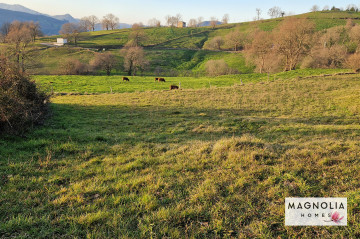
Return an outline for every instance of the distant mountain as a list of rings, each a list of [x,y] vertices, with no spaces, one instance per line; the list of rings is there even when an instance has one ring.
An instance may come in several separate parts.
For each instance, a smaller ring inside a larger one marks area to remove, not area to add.
[[[33,10],[25,7],[21,5],[17,4],[12,5],[10,4],[0,3],[0,8],[2,9],[14,11],[27,13],[37,15],[43,15],[43,14]]]
[[[66,21],[70,23],[78,23],[79,21],[80,20],[73,17],[69,14],[64,14],[66,15],[60,15],[50,16],[53,18],[58,19],[56,20]]]
[[[203,21],[205,22],[201,22],[199,25],[200,27],[204,27],[211,26],[211,21]],[[219,21],[218,20],[217,25],[221,25],[223,23]]]
[[[63,24],[67,23],[67,21],[64,21],[58,20],[54,18],[42,15],[36,15],[23,12],[0,9],[0,26],[5,23],[8,22],[12,22],[16,20],[19,21],[30,21],[39,22],[42,32],[46,35],[57,35]]]

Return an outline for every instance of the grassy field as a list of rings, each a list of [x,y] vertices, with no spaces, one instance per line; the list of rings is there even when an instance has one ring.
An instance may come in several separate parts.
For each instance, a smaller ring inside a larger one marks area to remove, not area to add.
[[[351,76],[321,77],[310,79],[280,79],[221,88],[186,89],[181,91],[155,91],[115,94],[57,96],[52,99],[52,114],[45,124],[23,137],[6,137],[0,139],[0,238],[14,238],[206,238],[232,237],[243,238],[360,238],[360,178],[359,174],[360,130],[359,122],[360,106],[360,84],[359,75]],[[348,197],[348,227],[284,227],[284,198],[289,196],[304,197]],[[57,82],[62,91],[77,91],[62,86]],[[93,91],[104,92],[100,86]]]
[[[215,87],[221,87],[239,85],[242,83],[253,83],[267,81],[269,77],[265,74],[245,74],[241,75],[233,75],[214,77],[201,77],[197,78],[193,77],[166,77],[166,82],[155,82],[153,77],[140,77],[142,76],[129,77],[131,82],[126,82],[122,81],[122,76],[63,76],[65,75],[44,76],[40,75],[32,76],[33,81],[34,80],[44,88],[50,91],[61,93],[110,93],[112,89],[112,93],[137,92],[160,90],[168,90],[171,85],[179,85],[180,83],[182,89],[195,89]],[[268,80],[272,81],[276,79],[286,79],[326,74],[335,74],[341,72],[348,72],[351,70],[341,69],[306,69],[287,72],[283,72],[270,75]]]

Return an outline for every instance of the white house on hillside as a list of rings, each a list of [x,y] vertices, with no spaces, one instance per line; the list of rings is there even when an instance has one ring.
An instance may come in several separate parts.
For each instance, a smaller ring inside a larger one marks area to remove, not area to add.
[[[61,38],[57,38],[57,43],[56,41],[55,45],[60,46],[62,46],[68,43],[67,39]]]

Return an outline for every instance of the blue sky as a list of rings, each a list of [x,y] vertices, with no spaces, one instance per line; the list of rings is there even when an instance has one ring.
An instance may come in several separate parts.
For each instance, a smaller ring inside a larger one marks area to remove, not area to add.
[[[164,17],[169,14],[172,15],[179,13],[183,16],[184,21],[201,16],[206,20],[213,16],[221,19],[225,13],[230,14],[230,22],[236,22],[249,21],[253,19],[255,15],[255,9],[258,8],[262,9],[262,18],[268,18],[267,12],[270,7],[278,6],[286,12],[291,12],[297,14],[307,12],[315,4],[322,8],[326,5],[340,7],[345,7],[349,4],[355,4],[359,7],[359,1],[341,1],[337,0],[333,1],[311,1],[307,0],[299,1],[279,0],[267,1],[251,0],[253,1],[231,0],[159,0],[65,0],[0,0],[1,3],[16,4],[20,4],[37,11],[48,14],[57,15],[68,13],[78,18],[85,16],[94,14],[100,18],[107,13],[112,13],[119,17],[120,21],[127,23],[142,22],[146,24],[148,20],[155,17],[164,23]]]

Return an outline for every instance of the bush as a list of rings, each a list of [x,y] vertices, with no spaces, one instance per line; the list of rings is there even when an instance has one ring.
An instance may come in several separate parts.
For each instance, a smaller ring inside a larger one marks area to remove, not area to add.
[[[347,65],[352,69],[357,72],[360,72],[360,53],[358,53],[351,55],[347,60]]]
[[[29,127],[42,122],[47,111],[47,107],[49,96],[38,89],[35,83],[31,81],[27,76],[20,72],[18,68],[10,63],[5,57],[0,57],[0,134],[6,133],[15,134],[23,134]]]
[[[75,59],[71,58],[73,59],[69,59],[66,61],[61,63],[60,66],[59,74],[70,75],[84,75],[89,73],[89,67],[88,65],[81,62],[77,59]]]
[[[208,75],[213,76],[217,76],[229,74],[234,74],[239,73],[235,70],[230,68],[224,60],[209,60],[205,65],[206,71]]]

